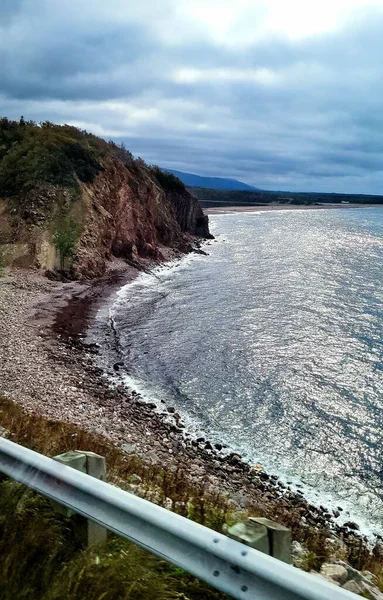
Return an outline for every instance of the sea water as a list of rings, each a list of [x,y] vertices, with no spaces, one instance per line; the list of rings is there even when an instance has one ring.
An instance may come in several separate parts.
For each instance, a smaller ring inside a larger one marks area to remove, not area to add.
[[[291,485],[303,485],[306,497],[333,509],[340,505],[344,510],[340,519],[349,516],[357,520],[365,532],[383,533],[383,332],[383,208],[339,210],[305,210],[217,215],[210,218],[214,240],[204,247],[209,256],[194,255],[143,275],[121,290],[111,312],[119,347],[126,369],[125,382],[153,400],[176,408],[189,428],[213,441],[225,443],[252,463],[259,463]]]

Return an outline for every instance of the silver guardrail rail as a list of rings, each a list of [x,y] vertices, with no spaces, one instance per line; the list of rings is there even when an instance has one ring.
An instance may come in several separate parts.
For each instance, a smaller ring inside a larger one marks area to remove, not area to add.
[[[0,472],[63,505],[179,567],[214,587],[239,600],[355,600],[355,594],[336,587],[322,579],[311,575],[231,539],[208,528],[131,494],[0,437]]]

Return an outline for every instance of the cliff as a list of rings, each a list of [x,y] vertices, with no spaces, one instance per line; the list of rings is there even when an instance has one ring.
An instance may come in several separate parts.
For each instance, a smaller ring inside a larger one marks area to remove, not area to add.
[[[150,177],[147,169],[143,167],[135,170],[125,167],[118,159],[109,157],[103,163],[104,169],[90,185],[82,184],[81,204],[83,215],[83,229],[77,245],[77,255],[74,263],[76,274],[80,277],[99,275],[104,271],[106,262],[111,256],[134,259],[141,257],[162,258],[161,245],[187,252],[190,247],[190,235],[209,238],[208,223],[196,198],[186,191],[182,193],[168,193]]]
[[[136,160],[126,149],[71,127],[10,121],[3,118],[0,122],[0,253],[9,265],[32,266],[42,269],[63,269],[80,278],[99,276],[105,271],[108,262],[113,256],[133,260],[142,257],[162,259],[161,246],[167,246],[186,253],[190,249],[191,236],[209,237],[208,221],[197,200],[178,179],[156,167],[150,167],[140,159]]]

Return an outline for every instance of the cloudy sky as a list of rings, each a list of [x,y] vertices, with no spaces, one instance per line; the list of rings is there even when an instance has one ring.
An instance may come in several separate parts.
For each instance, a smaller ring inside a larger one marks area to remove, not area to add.
[[[383,193],[383,0],[89,0],[0,0],[0,115],[73,124],[107,138],[123,141],[133,153],[162,166],[205,175],[234,177],[266,189]]]

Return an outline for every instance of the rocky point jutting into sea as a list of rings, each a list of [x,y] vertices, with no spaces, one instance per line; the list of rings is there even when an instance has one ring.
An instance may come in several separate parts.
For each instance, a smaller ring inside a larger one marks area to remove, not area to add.
[[[182,415],[170,403],[163,402],[163,410],[158,410],[158,398],[146,399],[120,381],[111,381],[98,362],[103,349],[87,338],[90,325],[97,323],[96,316],[109,310],[118,299],[117,292],[128,282],[168,260],[179,261],[187,254],[200,251],[201,241],[210,238],[207,219],[198,202],[177,179],[132,157],[126,150],[67,126],[20,124],[2,120],[1,126],[8,134],[9,146],[0,166],[0,249],[3,274],[0,283],[0,392],[1,424],[11,438],[22,443],[25,436],[7,416],[7,402],[14,402],[24,410],[25,429],[31,414],[75,425],[104,439],[127,457],[138,456],[145,464],[156,466],[175,479],[181,475],[193,490],[203,490],[212,505],[215,499],[237,519],[250,514],[265,515],[291,527],[295,541],[303,544],[303,548],[296,547],[298,560],[303,568],[318,568],[324,559],[348,559],[358,568],[379,564],[380,550],[378,545],[372,560],[366,546],[367,541],[346,513],[342,521],[334,522],[335,514],[325,506],[311,502],[272,472],[266,472],[262,464],[242,460],[240,453],[231,450],[228,443],[187,431]],[[39,138],[39,154],[29,170],[20,170],[15,147]],[[115,375],[121,374],[122,366],[117,359],[111,367]],[[346,585],[350,578],[342,572],[340,585]],[[156,342],[154,338],[148,349],[156,353]],[[361,594],[368,579],[358,582]],[[313,561],[306,557],[315,550],[317,558]],[[33,431],[27,433],[33,447]],[[141,494],[140,486],[131,489]],[[222,243],[211,241],[218,248]]]

